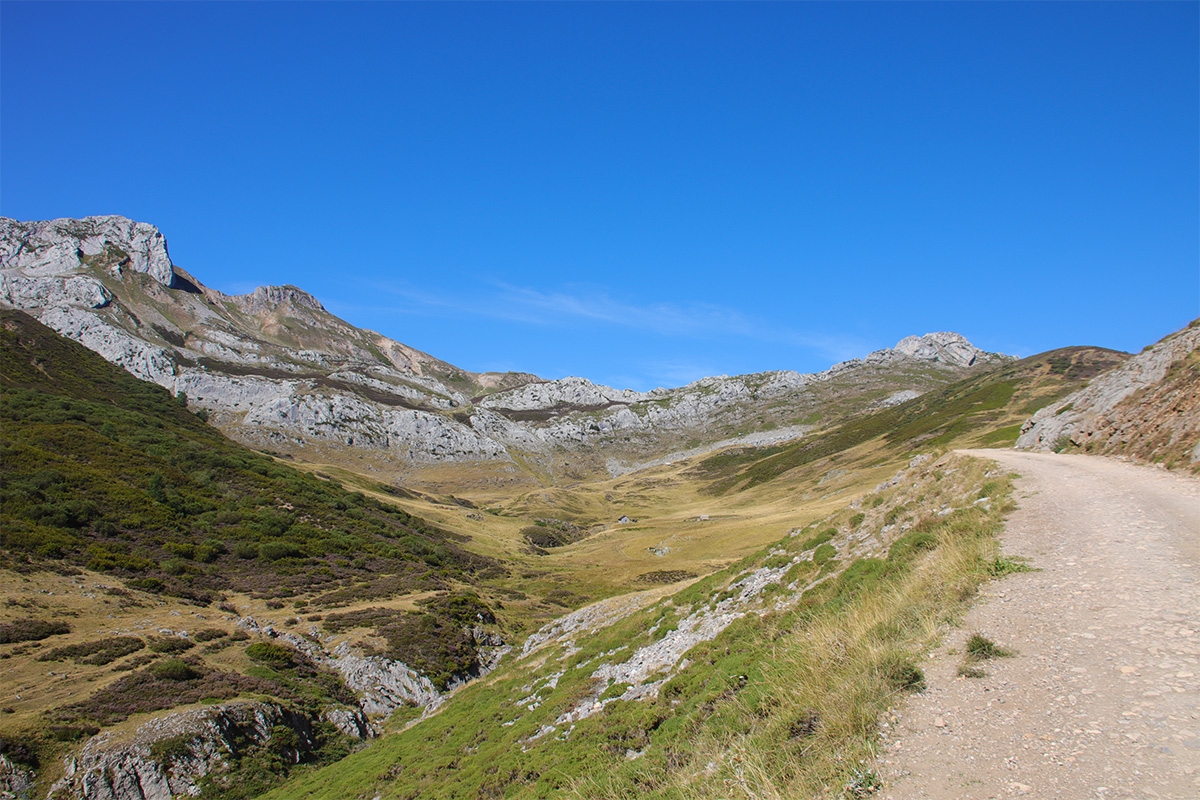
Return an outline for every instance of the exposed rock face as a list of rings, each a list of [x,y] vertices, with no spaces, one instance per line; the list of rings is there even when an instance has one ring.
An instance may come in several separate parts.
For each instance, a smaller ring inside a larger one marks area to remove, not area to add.
[[[358,694],[362,712],[371,717],[385,718],[398,708],[405,706],[437,707],[444,698],[428,679],[401,662],[374,656],[362,656],[353,652],[344,644],[329,652],[313,641],[289,632],[281,632],[270,626],[261,626],[250,616],[238,621],[239,627],[267,637],[279,639],[307,656],[313,663],[338,672],[347,686]]]
[[[102,266],[118,277],[126,270],[146,274],[164,286],[172,287],[175,277],[165,239],[155,226],[118,216],[98,216],[78,220],[65,218],[41,222],[20,222],[7,218],[0,218],[0,270],[19,270],[29,276],[59,276],[82,266],[94,264]]]
[[[52,787],[48,798],[79,800],[169,800],[180,795],[199,794],[199,781],[206,775],[222,770],[249,748],[267,742],[278,725],[294,731],[303,751],[315,747],[312,722],[309,718],[270,703],[244,701],[166,715],[142,724],[128,742],[119,742],[109,733],[99,734],[88,741],[78,754],[66,759],[66,775]],[[177,746],[160,750],[166,741]]]
[[[809,376],[787,371],[704,379],[680,388],[639,392],[598,385],[577,376],[549,382],[524,373],[475,375],[375,333],[358,329],[329,314],[317,299],[294,286],[264,286],[247,295],[230,296],[208,288],[172,263],[162,234],[155,227],[116,216],[26,223],[0,218],[0,302],[28,311],[55,330],[84,344],[137,376],[186,395],[191,404],[209,410],[213,422],[236,440],[283,450],[311,445],[372,451],[391,461],[418,463],[511,460],[514,453],[543,466],[565,458],[600,471],[608,460],[642,462],[672,451],[790,425],[829,402],[868,407],[853,396],[901,390],[918,393],[958,377],[965,370],[1001,357],[978,350],[958,334],[938,333],[904,339],[896,346]]]
[[[33,770],[27,769],[11,760],[4,755],[0,754],[0,799],[27,797],[34,785],[35,775]]]
[[[901,356],[963,367],[970,367],[980,358],[986,358],[990,355],[975,347],[961,335],[953,332],[939,332],[916,336],[910,336],[903,339],[896,345],[892,352]],[[876,353],[867,357],[869,361]],[[877,351],[884,354],[888,351]]]
[[[650,398],[654,393],[642,393],[631,390],[618,390],[611,387],[597,385],[581,377],[570,377],[560,380],[536,383],[484,398],[478,404],[485,408],[499,408],[515,411],[542,410],[565,406],[585,408],[590,407],[603,407],[618,403],[626,405]]]
[[[317,744],[313,727],[319,720],[271,702],[237,701],[205,708],[162,715],[141,725],[132,736],[124,740],[109,732],[98,734],[65,761],[65,776],[52,787],[48,800],[164,800],[200,793],[203,777],[222,771],[249,750],[268,741],[280,725],[293,731],[300,744],[294,755],[297,761]],[[347,686],[360,696],[358,707],[331,706],[319,717],[352,738],[367,739],[378,734],[370,719],[385,719],[398,708],[406,706],[436,708],[447,698],[426,678],[400,662],[376,656],[359,656],[344,643],[330,652],[311,639],[260,624],[250,616],[237,621],[239,627],[293,646],[316,665],[339,672]],[[481,644],[481,662],[473,673],[456,682],[455,687],[491,671],[508,648],[495,636],[476,628],[472,633]],[[32,784],[33,776],[0,756],[0,788],[18,796]]]
[[[231,435],[248,442],[320,443],[382,450],[400,458],[418,462],[509,458],[505,445],[445,413],[470,403],[464,394],[447,386],[439,377],[458,377],[471,386],[470,375],[400,343],[353,327],[330,315],[314,297],[293,286],[262,287],[247,295],[231,297],[207,288],[172,264],[163,236],[155,227],[116,216],[26,223],[0,218],[0,302],[29,312],[60,333],[78,341],[137,376],[186,395],[195,404],[216,413],[215,420]],[[492,385],[505,385],[504,376],[491,376]]]
[[[1159,341],[1131,359],[1094,379],[1084,388],[1040,410],[1024,424],[1016,445],[1018,449],[1051,450],[1071,446],[1091,452],[1129,455],[1143,460],[1200,463],[1200,319],[1186,328]]]
[[[264,314],[273,312],[280,306],[286,304],[315,311],[325,312],[324,307],[315,297],[294,286],[287,285],[283,286],[274,286],[258,287],[251,294],[231,297],[231,301],[246,314]]]

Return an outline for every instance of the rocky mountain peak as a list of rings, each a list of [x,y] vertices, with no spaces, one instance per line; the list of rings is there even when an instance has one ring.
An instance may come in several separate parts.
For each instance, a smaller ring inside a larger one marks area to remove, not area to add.
[[[917,336],[906,337],[898,342],[893,351],[910,358],[936,362],[961,367],[972,366],[979,357],[992,355],[975,347],[962,335],[954,332],[935,332]]]
[[[18,270],[28,277],[56,276],[87,266],[104,268],[118,278],[125,270],[148,275],[168,288],[175,284],[175,276],[165,237],[154,225],[136,221],[120,216],[111,215],[73,219],[63,218],[47,221],[22,222],[9,218],[0,218],[0,270]]]
[[[477,375],[336,318],[312,295],[292,285],[263,286],[246,295],[228,296],[172,265],[163,235],[154,226],[114,216],[32,222],[0,219],[0,304],[27,310],[52,329],[78,341],[137,376],[183,394],[229,434],[251,445],[279,450],[307,445],[377,452],[381,459],[417,463],[528,458],[548,465],[569,460],[581,471],[624,459],[642,461],[698,443],[726,442],[748,434],[795,438],[805,430],[796,420],[821,417],[825,408],[895,402],[943,383],[969,368],[1007,358],[979,350],[957,333],[934,333],[904,339],[898,345],[808,376],[789,371],[703,378],[684,387],[640,392],[601,385],[577,376],[549,382],[527,374]]]
[[[258,314],[271,311],[281,305],[288,304],[315,311],[325,311],[323,305],[312,295],[293,285],[284,285],[280,286],[265,286],[259,287],[249,294],[230,297],[244,313]]]

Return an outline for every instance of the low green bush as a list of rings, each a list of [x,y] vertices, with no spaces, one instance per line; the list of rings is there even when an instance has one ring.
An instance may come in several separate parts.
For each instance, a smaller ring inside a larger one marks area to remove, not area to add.
[[[180,659],[168,659],[151,665],[148,669],[150,673],[161,680],[176,681],[187,681],[200,677],[201,673],[191,665]]]
[[[0,624],[0,644],[4,644],[31,641],[39,641],[54,635],[59,635],[69,633],[71,629],[67,622],[42,620],[30,618],[26,618],[7,623]]]

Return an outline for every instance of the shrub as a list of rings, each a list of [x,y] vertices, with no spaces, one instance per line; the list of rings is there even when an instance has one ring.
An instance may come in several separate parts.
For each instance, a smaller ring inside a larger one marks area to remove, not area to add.
[[[217,560],[219,556],[227,552],[223,543],[214,539],[207,539],[195,548],[194,559],[203,563],[211,563]]]
[[[59,621],[48,621],[28,618],[16,620],[10,623],[0,624],[0,644],[14,643],[28,641],[39,641],[54,635],[70,633],[70,627],[67,623]]]
[[[169,575],[176,576],[184,574],[187,570],[187,563],[181,558],[172,558],[164,561],[160,564],[162,571]]]
[[[194,557],[195,551],[195,544],[187,542],[168,542],[163,545],[164,551],[189,559]]]
[[[165,584],[163,580],[156,578],[141,578],[126,581],[127,585],[131,588],[154,593],[160,592],[165,588]]]
[[[252,542],[240,541],[234,545],[233,553],[238,559],[248,560],[257,558],[259,554],[259,546]]]
[[[148,647],[153,652],[163,654],[174,654],[181,653],[195,646],[195,643],[181,637],[172,637],[151,638]]]
[[[71,726],[67,725],[62,725],[58,726],[51,726],[49,730],[52,738],[61,742],[73,742],[78,741],[85,737],[94,735],[100,732],[100,728],[92,725]]]
[[[269,642],[258,642],[246,648],[245,653],[250,659],[277,669],[286,669],[296,666],[295,652],[289,648]]]
[[[295,545],[288,542],[274,541],[262,543],[258,548],[258,554],[261,559],[267,561],[276,561],[285,558],[295,558],[303,555],[300,549]]]
[[[34,769],[40,768],[40,761],[36,749],[23,742],[11,739],[0,738],[0,756],[3,756],[13,763],[18,764]]]
[[[162,680],[177,681],[194,680],[202,675],[191,665],[180,659],[168,659],[152,665],[148,669],[153,676]]]
[[[142,649],[145,645],[140,637],[130,636],[120,636],[56,648],[39,656],[37,661],[62,661],[70,658],[77,663],[98,666],[106,665],[117,659]]]

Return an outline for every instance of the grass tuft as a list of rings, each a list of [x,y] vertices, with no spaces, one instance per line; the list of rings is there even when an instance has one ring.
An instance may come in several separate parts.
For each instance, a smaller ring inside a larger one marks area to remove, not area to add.
[[[968,660],[981,661],[994,658],[1011,657],[1015,655],[1014,651],[1000,646],[990,639],[978,633],[974,633],[969,638],[965,646]]]

